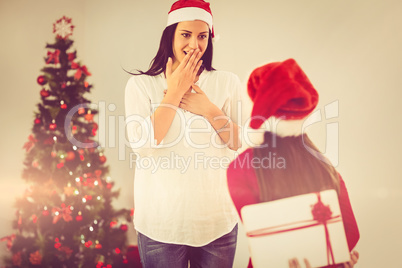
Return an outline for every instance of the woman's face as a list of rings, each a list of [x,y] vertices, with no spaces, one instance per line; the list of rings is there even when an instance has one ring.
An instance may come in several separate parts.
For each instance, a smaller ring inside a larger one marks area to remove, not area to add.
[[[209,35],[209,29],[208,24],[202,21],[197,20],[195,21],[189,21],[179,22],[176,29],[174,36],[173,43],[173,65],[172,69],[175,69],[180,63],[188,52],[192,50],[199,49],[203,55],[207,48]]]

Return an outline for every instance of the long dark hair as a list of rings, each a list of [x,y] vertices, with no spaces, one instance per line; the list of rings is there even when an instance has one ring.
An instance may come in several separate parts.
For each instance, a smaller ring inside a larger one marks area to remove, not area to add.
[[[269,168],[255,168],[260,192],[260,202],[265,202],[297,195],[321,191],[328,189],[335,189],[339,192],[339,179],[337,171],[323,155],[319,151],[306,134],[296,136],[280,137],[270,132],[265,132],[263,146],[257,147],[253,149],[254,156],[261,160],[268,156],[278,158],[282,158],[285,163],[285,167],[280,168],[273,166]],[[313,152],[307,149],[308,146]]]
[[[162,34],[160,42],[159,48],[156,55],[152,60],[150,64],[150,68],[146,71],[137,70],[136,69],[137,73],[133,73],[129,72],[130,74],[135,75],[139,75],[143,74],[153,76],[159,75],[160,73],[165,72],[167,62],[168,58],[173,56],[173,49],[172,47],[174,36],[178,23],[175,23],[165,28]],[[216,70],[212,66],[213,51],[213,47],[211,35],[211,31],[209,29],[209,35],[207,48],[201,59],[203,62],[201,69],[209,71]]]

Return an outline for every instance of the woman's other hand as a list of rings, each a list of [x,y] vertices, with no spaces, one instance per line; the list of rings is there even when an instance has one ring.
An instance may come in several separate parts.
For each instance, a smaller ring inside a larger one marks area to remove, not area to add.
[[[179,106],[181,108],[185,110],[199,115],[206,116],[213,108],[212,109],[212,104],[205,93],[196,85],[193,84],[192,87],[194,89],[195,93],[189,91],[186,93],[184,95]]]
[[[288,261],[289,263],[289,268],[302,268],[302,267],[299,262],[297,258],[293,258]],[[311,268],[311,266],[308,260],[306,259],[304,259],[305,268]]]
[[[343,265],[345,266],[343,267],[348,268],[353,268],[354,266],[358,261],[359,257],[359,253],[356,251],[352,251],[350,255],[351,256],[351,260]]]

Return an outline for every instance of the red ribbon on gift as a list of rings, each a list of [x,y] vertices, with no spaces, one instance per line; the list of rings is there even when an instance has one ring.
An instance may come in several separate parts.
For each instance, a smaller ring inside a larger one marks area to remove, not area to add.
[[[58,50],[55,50],[55,52],[48,51],[47,54],[48,58],[46,62],[47,64],[52,63],[57,64],[61,61],[59,61],[60,50],[56,49]]]
[[[76,80],[79,80],[81,78],[82,74],[83,73],[88,76],[92,75],[91,74],[87,69],[87,67],[85,65],[81,66],[77,63],[73,62],[71,64],[71,68],[73,69],[77,69],[77,70],[74,76]]]
[[[330,240],[329,233],[327,225],[327,221],[331,218],[332,212],[329,206],[330,205],[324,205],[322,202],[320,193],[316,193],[317,195],[318,201],[313,207],[312,212],[314,220],[318,221],[319,223],[323,224],[325,231],[327,250],[327,261],[329,266],[330,262],[329,258],[331,255],[332,264],[335,264],[332,247]]]
[[[327,250],[327,259],[328,265],[335,264],[333,252],[328,229],[327,224],[343,221],[341,215],[333,216],[331,211],[329,205],[324,205],[322,202],[320,193],[318,191],[317,195],[318,201],[312,207],[313,220],[307,220],[286,224],[270,227],[260,229],[252,231],[246,233],[247,237],[259,237],[282,233],[285,232],[293,231],[312,227],[322,225],[324,226],[326,240]]]

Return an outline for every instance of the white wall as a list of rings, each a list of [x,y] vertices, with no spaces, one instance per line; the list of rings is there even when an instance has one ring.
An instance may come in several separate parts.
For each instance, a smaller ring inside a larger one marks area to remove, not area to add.
[[[326,123],[336,123],[339,128],[339,170],[347,184],[361,233],[357,249],[361,255],[358,267],[396,267],[399,259],[402,219],[401,215],[402,185],[399,166],[402,144],[399,140],[402,134],[399,107],[402,96],[399,84],[402,67],[402,16],[402,2],[395,0],[376,1],[372,0],[305,0],[267,1],[211,0],[216,33],[220,38],[215,44],[214,66],[219,69],[232,71],[238,75],[245,85],[248,75],[254,67],[272,60],[283,60],[292,56],[298,61],[320,93],[319,110],[337,100],[339,116],[312,127],[310,132],[313,139],[321,149],[326,150]],[[1,103],[0,108],[2,132],[0,142],[1,147],[0,200],[0,238],[11,233],[11,221],[14,216],[13,201],[25,191],[25,185],[20,176],[23,166],[24,152],[21,148],[30,133],[35,106],[39,101],[40,88],[35,82],[44,64],[45,42],[53,42],[52,23],[63,15],[73,18],[75,47],[81,60],[93,74],[88,80],[94,84],[93,94],[87,96],[94,102],[104,102],[106,107],[111,104],[117,105],[115,111],[103,109],[109,121],[104,144],[112,177],[122,191],[116,206],[132,207],[133,171],[130,167],[128,157],[130,150],[124,147],[126,160],[119,160],[119,120],[124,114],[124,87],[129,76],[122,69],[146,68],[156,52],[171,1],[119,0],[115,1],[95,0],[35,0],[0,0],[0,73]],[[243,232],[240,236],[235,267],[245,267],[247,262],[247,247]],[[5,246],[2,242],[0,250],[5,252]],[[131,232],[133,244],[135,239]]]

